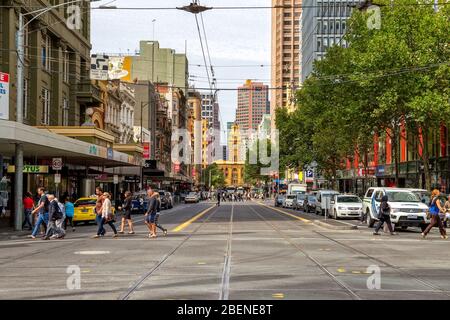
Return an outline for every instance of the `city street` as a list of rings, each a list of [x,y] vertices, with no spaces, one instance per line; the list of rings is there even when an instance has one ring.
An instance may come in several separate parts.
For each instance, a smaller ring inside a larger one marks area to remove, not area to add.
[[[184,204],[163,212],[159,221],[170,230],[166,237],[159,233],[158,239],[150,239],[141,215],[134,216],[137,226],[135,235],[124,234],[114,239],[107,225],[107,235],[101,239],[92,239],[96,229],[94,225],[77,227],[76,232],[68,231],[65,239],[47,241],[22,238],[0,240],[0,299],[81,299],[85,300],[108,299],[259,299],[450,299],[450,242],[441,239],[434,229],[426,240],[420,239],[420,232],[414,229],[391,236],[383,233],[376,239],[365,225],[353,230],[334,230],[319,226],[310,217],[297,211],[272,207],[273,202],[224,202],[219,208],[214,203]],[[367,282],[378,266],[380,273],[380,289],[372,288]],[[72,270],[80,268],[80,289],[71,287]]]

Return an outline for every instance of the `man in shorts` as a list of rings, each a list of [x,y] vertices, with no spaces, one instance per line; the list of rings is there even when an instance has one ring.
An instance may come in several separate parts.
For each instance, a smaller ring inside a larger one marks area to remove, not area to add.
[[[155,193],[151,187],[149,187],[147,191],[148,201],[148,207],[145,216],[145,223],[147,226],[150,232],[149,234],[149,238],[156,238],[156,224],[155,224],[157,209],[157,201]]]

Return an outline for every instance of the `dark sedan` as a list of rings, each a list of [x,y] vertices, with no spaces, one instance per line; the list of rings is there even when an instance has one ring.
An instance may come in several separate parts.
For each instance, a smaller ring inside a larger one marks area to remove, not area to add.
[[[316,208],[316,197],[312,195],[308,195],[304,200],[303,204],[303,208],[305,212],[309,213],[310,212],[315,212]]]
[[[277,195],[275,198],[275,207],[277,207],[282,206],[285,198],[285,196],[281,195]]]

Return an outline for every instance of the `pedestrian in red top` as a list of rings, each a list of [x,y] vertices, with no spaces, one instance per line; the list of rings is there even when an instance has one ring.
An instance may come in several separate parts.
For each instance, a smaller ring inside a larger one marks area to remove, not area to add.
[[[32,194],[29,192],[27,192],[23,200],[24,214],[24,220],[22,226],[22,230],[24,229],[27,224],[28,226],[28,230],[32,230],[32,211],[35,207],[34,202],[32,198]]]

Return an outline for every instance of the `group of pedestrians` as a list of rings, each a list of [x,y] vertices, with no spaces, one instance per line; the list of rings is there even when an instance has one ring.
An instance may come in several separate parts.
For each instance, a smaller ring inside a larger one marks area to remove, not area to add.
[[[420,235],[424,238],[428,235],[432,228],[438,226],[442,239],[448,239],[444,225],[444,221],[448,220],[449,216],[448,212],[450,209],[450,197],[443,207],[439,198],[440,194],[440,190],[434,189],[431,194],[431,199],[429,205],[429,212],[430,224],[426,228]],[[391,209],[388,203],[388,198],[385,194],[381,200],[378,217],[379,220],[375,228],[374,235],[379,235],[379,231],[383,226],[386,223],[388,229],[391,235],[395,235],[391,221],[390,216]]]
[[[122,213],[120,231],[117,231],[115,224],[116,218],[112,210],[111,196],[108,192],[104,192],[100,187],[96,187],[96,192],[97,200],[95,208],[96,215],[96,220],[98,227],[97,234],[92,238],[99,238],[105,236],[106,232],[105,225],[109,225],[109,226],[113,232],[113,238],[118,237],[118,234],[124,234],[126,223],[129,230],[128,234],[135,234],[133,221],[131,216],[132,210],[132,195],[130,191],[125,192],[125,197],[120,205],[117,206],[118,211]],[[145,223],[148,228],[150,238],[156,238],[156,227],[163,231],[164,235],[167,235],[167,230],[157,222],[160,214],[161,204],[160,193],[153,191],[152,187],[147,189],[148,203],[147,210],[145,214]]]
[[[36,239],[39,232],[43,239],[43,240],[58,239],[64,239],[66,232],[67,224],[70,223],[72,231],[76,231],[73,225],[74,206],[70,199],[65,199],[64,204],[57,199],[54,194],[47,194],[44,188],[40,187],[37,192],[39,199],[36,206],[31,193],[27,192],[23,200],[24,210],[24,220],[22,226],[22,228],[28,227],[28,230],[33,231],[29,238]]]

